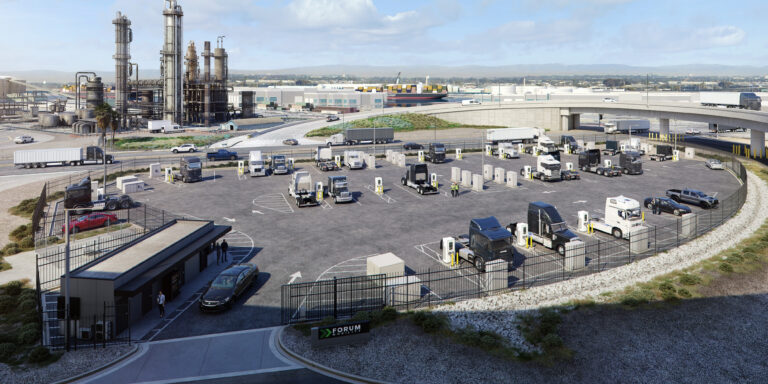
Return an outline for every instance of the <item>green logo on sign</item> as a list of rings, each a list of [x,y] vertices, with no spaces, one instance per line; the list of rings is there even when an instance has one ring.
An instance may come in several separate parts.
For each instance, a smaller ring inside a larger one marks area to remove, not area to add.
[[[332,334],[332,330],[327,328],[325,329],[321,329],[320,331],[319,338],[322,339],[330,337]]]

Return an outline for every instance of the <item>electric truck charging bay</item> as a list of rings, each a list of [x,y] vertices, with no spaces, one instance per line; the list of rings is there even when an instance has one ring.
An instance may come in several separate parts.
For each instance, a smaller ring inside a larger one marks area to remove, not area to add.
[[[555,206],[569,228],[588,248],[586,264],[591,268],[599,261],[590,259],[589,248],[599,240],[613,239],[611,235],[601,233],[587,234],[577,231],[578,211],[588,211],[594,217],[603,217],[606,197],[623,195],[641,202],[648,197],[662,196],[669,188],[694,188],[724,199],[738,189],[739,183],[730,172],[711,172],[701,161],[653,162],[643,157],[643,174],[611,178],[582,172],[580,180],[547,182],[519,177],[519,170],[526,165],[536,166],[536,158],[525,154],[516,159],[506,159],[465,152],[461,161],[455,159],[453,150],[448,150],[446,163],[426,163],[429,174],[436,173],[439,185],[437,194],[423,195],[400,182],[406,170],[379,157],[375,168],[321,171],[311,162],[297,162],[290,174],[259,177],[238,177],[237,168],[215,169],[216,179],[211,179],[214,169],[203,169],[204,183],[184,184],[182,188],[158,178],[144,179],[151,188],[131,195],[135,201],[182,216],[214,220],[250,237],[256,250],[252,260],[270,277],[257,293],[224,315],[230,318],[223,327],[217,324],[217,316],[204,316],[188,310],[184,315],[190,321],[178,321],[168,327],[168,337],[227,331],[279,324],[280,290],[300,272],[292,282],[309,282],[321,279],[366,275],[365,257],[390,252],[405,261],[406,271],[448,270],[461,271],[443,262],[440,244],[441,238],[467,233],[470,219],[495,216],[503,228],[512,223],[526,221],[529,202],[542,201]],[[562,273],[562,257],[538,243],[529,249],[513,240],[514,252],[503,258],[509,263],[510,275],[519,280],[535,277],[557,276]],[[288,192],[295,171],[308,171],[313,183],[322,182],[326,189],[329,176],[346,176],[348,189],[354,201],[336,204],[327,193],[317,206],[297,207]],[[452,166],[483,175],[483,164],[517,173],[517,188],[486,180],[482,191],[473,191],[461,185],[459,197],[450,194]],[[599,264],[603,266],[626,263],[629,246],[627,240],[611,242],[617,245],[610,251],[601,253]],[[678,219],[669,214],[655,215],[642,206],[646,225],[669,225]],[[560,154],[564,169],[567,162],[578,164],[578,155]],[[383,196],[376,193],[375,180],[379,176],[383,181]],[[690,206],[694,214],[703,211],[698,206]],[[407,158],[407,164],[417,163],[414,156]],[[462,266],[469,266],[468,261],[460,260]]]

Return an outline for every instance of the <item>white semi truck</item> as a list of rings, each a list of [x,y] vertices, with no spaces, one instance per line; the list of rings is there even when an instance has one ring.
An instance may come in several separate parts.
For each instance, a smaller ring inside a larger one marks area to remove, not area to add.
[[[249,171],[251,177],[258,176],[267,176],[267,168],[265,165],[261,150],[255,150],[249,152]]]
[[[511,143],[507,142],[498,143],[498,155],[506,159],[516,159],[520,157],[518,149],[516,144]]]
[[[760,111],[762,101],[760,97],[751,92],[700,92],[700,102],[702,106],[729,108],[734,108],[755,110]]]
[[[113,156],[108,154],[105,155],[101,147],[91,146],[84,148],[58,148],[42,149],[20,150],[14,152],[14,165],[26,168],[37,168],[46,167],[51,164],[72,165],[101,164],[105,161],[110,165],[113,161]]]
[[[605,218],[586,218],[587,222],[595,230],[610,234],[617,238],[629,239],[630,235],[644,229],[640,204],[638,201],[624,196],[608,197],[605,203]]]
[[[344,151],[344,165],[351,169],[361,169],[365,166],[361,156],[359,151]]]
[[[521,128],[512,128],[490,129],[486,130],[486,142],[494,145],[503,142],[526,143],[530,143],[538,137],[540,132],[539,128],[519,127]]]
[[[557,181],[562,180],[561,171],[561,163],[551,155],[542,155],[537,157],[537,165],[535,169],[531,169],[530,172],[531,178],[538,179],[545,181]],[[521,169],[520,173],[523,177],[527,176],[528,168],[527,166]]]
[[[315,187],[312,181],[311,175],[306,171],[298,171],[293,173],[291,183],[289,186],[289,195],[294,198],[298,207],[310,206],[318,204]]]

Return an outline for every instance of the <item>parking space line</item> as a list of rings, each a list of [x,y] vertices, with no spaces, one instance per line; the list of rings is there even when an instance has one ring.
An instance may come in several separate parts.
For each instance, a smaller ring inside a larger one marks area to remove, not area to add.
[[[404,187],[398,184],[394,184],[398,187],[403,190],[407,193],[416,197],[420,199],[423,199],[422,196],[419,195],[412,192],[408,190]]]

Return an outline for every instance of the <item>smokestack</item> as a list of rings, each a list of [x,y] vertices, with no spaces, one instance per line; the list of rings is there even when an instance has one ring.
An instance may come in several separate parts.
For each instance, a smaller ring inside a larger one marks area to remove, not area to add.
[[[182,38],[182,20],[183,14],[181,6],[177,5],[177,0],[165,0],[166,6],[163,11],[164,19],[164,44],[161,52],[162,56],[162,62],[161,71],[163,75],[164,103],[163,114],[165,120],[169,120],[182,125],[183,107],[183,83],[182,79],[183,73]]]
[[[118,12],[116,18],[112,22],[115,26],[115,38],[116,50],[113,58],[115,61],[115,80],[116,84],[115,91],[115,110],[120,114],[120,128],[126,127],[128,90],[127,83],[129,75],[130,45],[132,38],[132,31],[130,28],[131,22],[127,17]]]
[[[189,83],[197,82],[199,75],[198,58],[194,41],[190,41],[185,58],[186,64],[186,78]]]
[[[204,119],[206,126],[210,126],[210,83],[211,79],[210,74],[210,60],[211,54],[210,45],[210,41],[204,41],[204,50],[203,54],[204,60]]]

